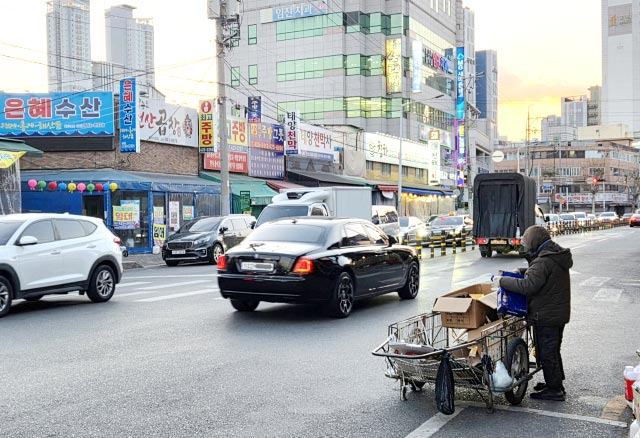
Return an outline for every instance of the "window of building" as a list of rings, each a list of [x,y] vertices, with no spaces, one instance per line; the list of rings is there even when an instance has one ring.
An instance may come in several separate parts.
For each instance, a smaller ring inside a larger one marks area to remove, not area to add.
[[[248,39],[248,43],[249,45],[253,45],[257,44],[257,25],[248,25],[247,29]]]
[[[425,178],[425,169],[417,168],[415,168],[415,177],[420,180],[424,180]]]
[[[369,171],[374,171],[375,167],[375,162],[367,160],[366,163],[366,170]]]
[[[391,164],[387,163],[381,163],[381,172],[383,176],[387,176],[391,175]]]
[[[238,87],[240,84],[240,68],[238,67],[232,67],[231,70],[231,86],[234,87]]]
[[[250,85],[254,85],[258,84],[258,65],[253,64],[255,65],[249,65],[249,83]]]
[[[402,166],[402,173],[403,177],[408,177],[409,175],[409,168],[406,166]]]

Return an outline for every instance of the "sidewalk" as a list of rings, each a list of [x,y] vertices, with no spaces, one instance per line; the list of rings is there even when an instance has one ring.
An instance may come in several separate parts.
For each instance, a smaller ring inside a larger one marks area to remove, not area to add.
[[[129,254],[129,257],[123,257],[123,268],[126,270],[130,269],[143,268],[164,265],[161,254]]]

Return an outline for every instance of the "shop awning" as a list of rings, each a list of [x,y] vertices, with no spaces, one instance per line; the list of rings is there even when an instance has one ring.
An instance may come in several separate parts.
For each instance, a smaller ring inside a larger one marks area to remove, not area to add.
[[[437,187],[421,184],[412,182],[408,182],[402,186],[402,193],[409,193],[419,195],[449,196],[453,195],[452,191]]]
[[[306,187],[299,184],[293,183],[289,181],[279,180],[265,180],[266,184],[274,190],[279,192],[280,190],[285,189],[290,189],[294,188],[295,189],[303,187]]]
[[[149,190],[179,193],[220,194],[220,185],[212,181],[195,176],[131,171],[122,171],[111,169],[79,169],[75,170],[25,170],[21,172],[21,180],[25,185],[29,179],[41,180],[45,181],[85,183],[107,183],[116,182],[119,189],[128,190]]]
[[[273,196],[279,193],[278,192],[269,187],[265,181],[260,179],[249,177],[244,175],[230,174],[229,179],[232,195],[236,196],[240,196],[242,192],[246,191],[250,192],[250,197],[253,205],[266,205],[270,203]],[[220,182],[220,172],[211,172],[200,172],[200,177],[213,181]]]
[[[25,152],[25,157],[38,158],[43,156],[43,152],[26,144],[22,141],[13,139],[5,138],[0,138],[0,151],[19,152]]]
[[[393,185],[387,185],[377,184],[376,187],[379,190],[383,192],[396,192],[398,191],[398,187]]]
[[[367,182],[364,180],[353,179],[349,177],[341,175],[322,172],[308,172],[295,170],[297,171],[288,171],[287,174],[290,181],[306,186],[326,186],[337,185],[360,186],[368,186]]]

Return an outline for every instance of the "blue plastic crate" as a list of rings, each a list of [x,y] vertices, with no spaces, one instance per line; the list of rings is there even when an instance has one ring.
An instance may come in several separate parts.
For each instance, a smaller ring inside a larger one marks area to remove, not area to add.
[[[504,289],[500,287],[497,292],[497,312],[504,315],[505,314],[521,317],[527,316],[527,297],[524,295]],[[518,278],[523,279],[523,275],[518,274],[511,272],[503,272],[503,276]]]

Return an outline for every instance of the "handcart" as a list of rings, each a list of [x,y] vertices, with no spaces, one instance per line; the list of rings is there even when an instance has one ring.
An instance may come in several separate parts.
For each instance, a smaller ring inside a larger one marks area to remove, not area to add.
[[[372,351],[372,355],[384,357],[387,363],[386,376],[400,381],[401,399],[407,400],[406,395],[408,388],[418,392],[427,383],[436,383],[436,377],[441,361],[449,359],[453,374],[455,386],[473,389],[483,398],[489,410],[493,411],[494,393],[503,393],[508,402],[514,405],[519,404],[525,396],[529,380],[541,369],[537,363],[529,360],[535,346],[531,330],[524,318],[507,316],[479,332],[479,336],[467,341],[468,330],[442,327],[440,312],[416,316],[390,325],[388,329],[388,337],[382,344]],[[493,378],[497,361],[502,361],[511,378],[512,384],[506,387],[495,388]],[[405,352],[398,350],[397,345],[421,345],[430,352]]]

